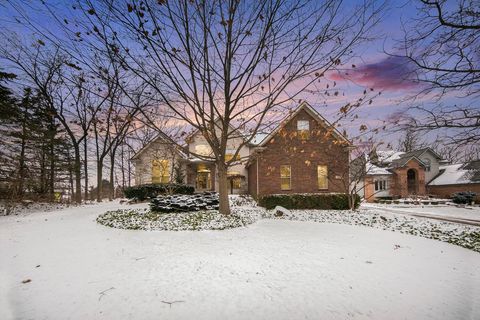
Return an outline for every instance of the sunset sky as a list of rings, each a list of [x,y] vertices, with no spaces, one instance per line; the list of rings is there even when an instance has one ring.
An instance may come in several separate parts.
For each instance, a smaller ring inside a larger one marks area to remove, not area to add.
[[[387,1],[387,9],[381,22],[377,27],[375,34],[377,39],[372,42],[361,45],[355,52],[357,58],[348,62],[348,66],[355,65],[355,68],[347,68],[339,72],[334,71],[327,73],[327,79],[336,82],[341,94],[337,96],[320,97],[312,97],[310,103],[330,120],[334,121],[339,108],[346,103],[350,102],[356,98],[366,89],[372,88],[377,92],[382,91],[381,96],[375,99],[372,104],[364,107],[358,112],[360,118],[358,122],[344,124],[350,136],[357,136],[360,124],[367,124],[369,128],[382,126],[385,121],[395,115],[406,111],[409,106],[421,104],[427,106],[469,103],[468,99],[456,97],[456,93],[451,93],[443,97],[441,101],[434,100],[431,95],[422,96],[414,103],[410,101],[404,101],[406,97],[411,96],[423,89],[421,85],[405,78],[412,67],[405,58],[390,56],[386,53],[393,54],[399,53],[395,47],[397,41],[403,38],[403,25],[411,26],[418,13],[418,2],[407,0]],[[14,9],[0,6],[0,23],[5,25],[26,37],[30,36],[31,32],[11,22],[17,14]],[[397,142],[399,133],[382,132],[378,135],[380,139],[389,142]],[[39,23],[48,26],[48,21],[41,17],[36,17]],[[360,3],[361,0],[347,0],[346,5]],[[71,8],[65,7],[64,12],[67,17],[71,12]],[[425,139],[435,139],[433,135]]]

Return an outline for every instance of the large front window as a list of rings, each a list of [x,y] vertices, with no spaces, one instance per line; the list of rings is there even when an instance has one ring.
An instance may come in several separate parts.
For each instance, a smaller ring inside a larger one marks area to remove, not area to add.
[[[317,166],[317,170],[318,188],[321,190],[328,189],[328,167],[325,165],[319,165]]]
[[[170,167],[169,164],[169,160],[163,159],[156,159],[152,161],[152,183],[166,183],[170,182],[170,175],[169,171]]]
[[[281,190],[291,190],[291,166],[289,165],[281,165],[280,168],[281,188]]]

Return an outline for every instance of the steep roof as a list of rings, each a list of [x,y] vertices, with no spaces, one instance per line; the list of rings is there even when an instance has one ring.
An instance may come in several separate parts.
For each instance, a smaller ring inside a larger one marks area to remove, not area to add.
[[[149,142],[133,155],[130,159],[130,160],[134,160],[138,158],[142,153],[149,149],[152,144],[160,140],[162,140],[173,145],[177,145],[177,143],[171,139],[171,138],[161,131],[159,131],[157,135]],[[181,157],[186,158],[186,154],[179,148],[175,148]]]
[[[402,153],[404,154],[400,157],[415,157],[420,158],[424,153],[429,152],[435,157],[440,160],[443,158],[440,156],[434,151],[430,148],[428,147],[408,152]]]
[[[407,162],[412,158],[416,158],[418,161],[421,157],[421,156],[427,152],[431,153],[433,156],[439,160],[442,160],[442,157],[432,150],[432,149],[428,147],[408,152],[404,152],[391,150],[382,151],[380,150],[376,151],[377,159],[378,162],[386,165],[391,164],[399,166],[399,164],[403,165]]]
[[[380,163],[387,164],[391,163],[391,162],[400,158],[401,158],[404,153],[405,152],[401,152],[392,150],[380,151],[382,150],[378,150],[376,151],[377,159]]]
[[[369,163],[366,164],[366,175],[392,175],[392,173],[385,168],[379,167],[369,162]]]
[[[302,110],[304,110],[308,113],[322,125],[326,128],[333,128],[333,134],[336,138],[345,142],[351,145],[351,142],[341,133],[334,127],[318,112],[310,105],[306,102],[302,102],[294,111],[283,119],[278,126],[259,143],[258,142],[258,146],[265,146],[282,128]]]
[[[391,166],[393,168],[397,168],[405,166],[409,161],[414,160],[418,162],[423,166],[425,167],[425,163],[421,160],[415,156],[412,156],[408,157],[402,157],[398,159],[392,161]]]

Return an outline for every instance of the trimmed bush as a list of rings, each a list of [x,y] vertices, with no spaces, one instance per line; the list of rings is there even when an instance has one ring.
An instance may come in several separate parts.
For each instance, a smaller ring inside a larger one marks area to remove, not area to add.
[[[181,184],[145,184],[137,186],[130,187],[124,188],[124,194],[126,198],[131,199],[137,199],[142,201],[148,199],[154,198],[159,195],[172,194],[194,194],[194,187],[192,186]]]
[[[188,195],[175,195],[159,196],[151,200],[150,205],[151,210],[154,212],[168,213],[173,212],[186,212],[204,210],[217,210],[219,206],[218,194],[211,192],[206,192],[202,194]]]
[[[288,209],[302,209],[343,210],[349,209],[348,194],[275,194],[277,195],[267,195],[260,197],[258,204],[267,209],[272,209],[277,206],[281,206]],[[355,202],[355,209],[360,205],[360,198],[357,194]]]
[[[468,204],[472,203],[476,195],[476,193],[468,191],[464,191],[466,192],[458,192],[453,194],[452,197],[452,201],[457,204]]]

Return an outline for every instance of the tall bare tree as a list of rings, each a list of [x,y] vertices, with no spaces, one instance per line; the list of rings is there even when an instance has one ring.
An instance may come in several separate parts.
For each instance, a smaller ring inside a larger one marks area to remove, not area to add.
[[[211,155],[193,154],[216,165],[219,186],[220,210],[223,214],[229,214],[227,171],[232,162],[236,161],[239,150],[251,141],[259,129],[268,121],[271,112],[279,106],[304,98],[307,94],[319,94],[325,90],[325,72],[338,67],[352,55],[356,45],[369,39],[372,28],[378,21],[383,6],[375,1],[365,1],[353,7],[336,0],[313,1],[309,0],[211,1],[135,1],[92,1],[87,0],[78,2],[78,7],[91,22],[90,27],[92,34],[106,43],[123,58],[123,64],[145,82],[161,110],[182,121],[202,134],[211,149]],[[232,159],[226,160],[227,141],[236,137],[244,137]]]

